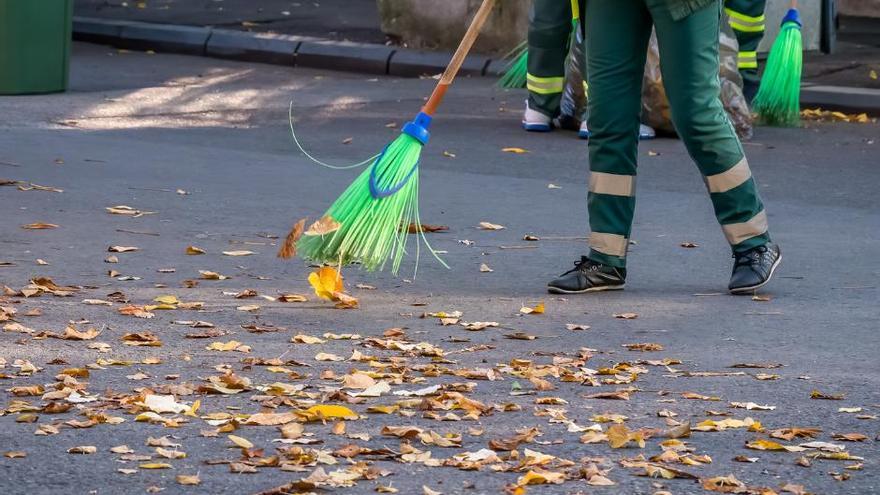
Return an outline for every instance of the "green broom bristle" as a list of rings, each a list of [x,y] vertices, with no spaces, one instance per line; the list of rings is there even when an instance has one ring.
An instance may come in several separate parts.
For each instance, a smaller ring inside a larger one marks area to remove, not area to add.
[[[527,43],[523,42],[513,50],[512,50],[508,56],[510,60],[503,75],[498,82],[499,87],[510,89],[526,88],[528,64],[528,50]]]
[[[800,83],[802,68],[802,35],[800,25],[795,22],[784,22],[777,38],[772,46],[758,92],[753,102],[753,108],[763,123],[776,126],[796,126],[800,120]]]
[[[392,271],[396,274],[404,256],[409,224],[421,225],[418,210],[419,184],[417,169],[398,191],[386,197],[374,198],[370,190],[371,167],[363,172],[330,207],[325,214],[341,224],[339,229],[323,236],[303,236],[297,243],[297,251],[303,258],[325,264],[344,264],[358,263],[369,271],[383,268],[387,259],[392,258]],[[376,185],[381,189],[388,189],[406,179],[418,162],[424,144],[407,134],[402,134],[391,142],[375,164]],[[417,256],[420,244],[416,240]]]

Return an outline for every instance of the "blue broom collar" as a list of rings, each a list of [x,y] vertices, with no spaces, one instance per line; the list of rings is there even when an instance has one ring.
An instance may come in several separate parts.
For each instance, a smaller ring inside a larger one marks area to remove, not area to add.
[[[795,23],[800,27],[802,27],[802,24],[799,12],[796,8],[792,8],[787,11],[786,15],[782,19],[781,25],[783,25],[787,22],[791,22]]]

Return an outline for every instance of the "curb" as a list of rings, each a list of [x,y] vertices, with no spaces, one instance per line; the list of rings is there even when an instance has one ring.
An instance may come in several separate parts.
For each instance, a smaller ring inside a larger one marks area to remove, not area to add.
[[[802,107],[819,107],[823,109],[856,112],[864,112],[876,116],[880,116],[880,90],[868,88],[804,84],[801,89],[800,102]]]
[[[163,24],[73,16],[73,39],[131,49],[144,50],[151,49],[160,51],[280,65],[316,68],[405,77],[416,77],[428,74],[433,75],[443,71],[452,54],[447,52],[432,52],[395,48],[385,45],[329,40],[311,37],[265,33],[257,33],[207,27]],[[486,56],[471,55],[465,61],[459,74],[474,76],[494,76],[488,69],[495,61]]]

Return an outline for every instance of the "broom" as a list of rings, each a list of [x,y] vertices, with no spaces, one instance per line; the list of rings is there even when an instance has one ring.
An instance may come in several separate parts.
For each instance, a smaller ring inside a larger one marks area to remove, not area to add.
[[[330,207],[319,222],[323,228],[309,230],[297,241],[296,250],[303,258],[324,264],[335,263],[342,265],[358,262],[368,271],[384,268],[385,261],[393,257],[392,270],[396,275],[405,251],[406,240],[411,224],[427,243],[420,223],[418,207],[419,185],[418,165],[422,149],[429,139],[428,131],[432,118],[495,4],[495,0],[483,0],[468,29],[430,97],[415,118],[402,128],[402,133],[383,150],[368,169],[357,178]],[[432,254],[442,262],[431,248]],[[418,259],[418,241],[416,241]]]
[[[503,58],[509,60],[504,73],[498,81],[498,86],[502,88],[513,89],[525,88],[527,80],[528,60],[528,49],[527,42],[523,41]]]
[[[792,0],[792,5],[782,20],[780,32],[772,46],[758,92],[753,102],[753,108],[763,123],[776,126],[796,126],[800,119],[800,105],[799,101],[802,64],[802,25],[796,5],[796,0]]]
[[[511,89],[525,88],[527,84],[528,60],[528,44],[526,40],[502,57],[510,62],[505,67],[505,72],[498,81],[498,86],[502,88]],[[578,0],[571,0],[572,20],[572,28],[571,43],[575,43],[575,34],[579,17],[579,7]]]

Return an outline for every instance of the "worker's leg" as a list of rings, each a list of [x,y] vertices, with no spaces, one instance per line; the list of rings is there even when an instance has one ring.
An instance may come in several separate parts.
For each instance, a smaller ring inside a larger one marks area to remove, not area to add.
[[[661,71],[667,95],[670,101],[673,124],[705,178],[717,218],[734,252],[742,252],[769,242],[767,217],[740,143],[720,101],[719,65],[718,56],[720,13],[719,4],[712,4],[678,21],[673,21],[667,12],[664,0],[648,0],[655,25],[659,44]]]
[[[592,135],[589,142],[590,176],[588,199],[589,220],[591,229],[589,259],[613,267],[624,267],[635,206],[635,182],[640,111],[641,89],[648,42],[651,30],[651,20],[643,0],[587,0],[583,17],[586,35],[589,126]]]
[[[527,86],[529,93],[528,105],[531,110],[539,112],[549,118],[555,117],[559,111],[560,100],[564,85],[565,63],[572,27],[572,16],[571,5],[568,0],[534,0],[530,11],[528,41],[528,63]]]
[[[749,102],[753,98],[757,91],[759,83],[757,53],[757,48],[764,34],[765,26],[765,17],[764,13],[766,0],[725,0],[724,4],[729,23],[735,34],[739,46],[738,61],[738,68],[744,82],[744,92]]]

